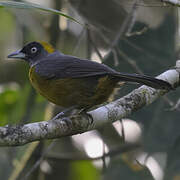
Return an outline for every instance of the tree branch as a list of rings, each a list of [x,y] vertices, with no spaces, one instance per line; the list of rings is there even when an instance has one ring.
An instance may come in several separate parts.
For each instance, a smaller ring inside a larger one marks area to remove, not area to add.
[[[180,0],[162,0],[162,2],[171,4],[176,6],[180,6]]]
[[[53,139],[85,132],[91,130],[96,129],[103,126],[107,123],[111,123],[126,117],[136,111],[144,107],[145,106],[150,104],[158,98],[164,95],[168,91],[162,90],[156,90],[152,88],[148,87],[144,85],[137,89],[136,89],[127,95],[115,101],[100,107],[96,109],[91,111],[86,114],[84,113],[62,118],[55,120],[44,121],[35,123],[31,123],[23,125],[19,125],[9,126],[0,127],[0,146],[14,146],[21,145],[35,141],[39,140],[48,139]],[[166,80],[170,83],[175,87],[179,87],[180,61],[178,59],[175,69],[169,70],[157,77],[160,79]]]

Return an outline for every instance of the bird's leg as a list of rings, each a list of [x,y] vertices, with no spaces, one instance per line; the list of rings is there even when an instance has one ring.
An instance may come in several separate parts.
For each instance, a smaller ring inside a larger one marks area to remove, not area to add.
[[[64,117],[68,115],[68,113],[69,113],[78,106],[72,106],[68,108],[67,108],[61,112],[56,115],[56,116],[52,118],[52,120],[56,120]]]

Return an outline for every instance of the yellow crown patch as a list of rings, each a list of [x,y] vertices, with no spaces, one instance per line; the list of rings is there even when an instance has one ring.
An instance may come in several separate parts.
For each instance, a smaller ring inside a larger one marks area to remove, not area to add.
[[[55,50],[52,45],[51,45],[48,43],[43,41],[39,41],[40,43],[43,47],[48,53],[53,53]]]

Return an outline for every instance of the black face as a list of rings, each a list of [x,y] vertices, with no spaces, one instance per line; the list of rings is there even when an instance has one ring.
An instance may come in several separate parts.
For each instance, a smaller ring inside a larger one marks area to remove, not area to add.
[[[43,45],[39,44],[41,43],[36,42],[32,42],[26,45],[20,50],[18,50],[8,55],[8,59],[9,58],[24,59],[25,60],[31,65],[35,65],[33,64],[37,62],[37,61],[41,61],[42,59],[43,58],[48,55],[48,51],[44,49]]]
[[[22,50],[20,52],[25,54],[25,59],[27,60],[31,60],[35,58],[42,53],[44,49],[42,45],[40,43],[36,42],[32,42],[24,46]]]

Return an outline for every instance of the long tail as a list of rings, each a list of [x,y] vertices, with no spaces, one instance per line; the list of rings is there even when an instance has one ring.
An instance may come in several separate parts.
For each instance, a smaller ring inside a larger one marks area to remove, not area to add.
[[[152,87],[156,89],[162,89],[171,90],[173,89],[172,85],[167,82],[163,80],[162,80],[152,77],[144,75],[136,74],[121,73],[119,72],[114,74],[114,77],[118,77],[120,80],[121,81],[135,82],[146,85]]]

